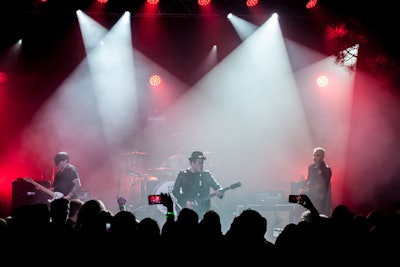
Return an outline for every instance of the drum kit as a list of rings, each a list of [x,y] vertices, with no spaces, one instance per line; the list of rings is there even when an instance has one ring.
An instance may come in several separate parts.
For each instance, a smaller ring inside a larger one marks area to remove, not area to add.
[[[118,180],[118,196],[125,196],[127,200],[127,207],[132,210],[136,210],[148,206],[147,197],[150,194],[171,193],[176,176],[177,170],[171,167],[161,166],[148,169],[144,172],[140,159],[141,158],[149,153],[138,151],[132,151],[121,153],[122,156],[127,157],[127,166],[120,174]],[[155,205],[158,210],[164,214],[165,208],[163,205]]]

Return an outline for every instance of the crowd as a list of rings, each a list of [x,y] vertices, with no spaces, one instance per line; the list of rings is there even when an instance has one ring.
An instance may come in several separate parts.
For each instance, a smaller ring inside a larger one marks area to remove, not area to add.
[[[219,215],[215,210],[209,210],[201,217],[193,210],[184,207],[177,215],[173,211],[173,201],[168,194],[162,194],[167,211],[165,220],[161,221],[148,217],[139,221],[133,212],[129,211],[119,202],[120,210],[114,214],[107,209],[100,199],[92,199],[85,202],[61,198],[45,204],[38,203],[19,207],[9,217],[0,219],[0,234],[2,258],[4,262],[19,264],[39,264],[44,266],[52,264],[65,264],[74,266],[100,264],[136,264],[143,263],[156,264],[187,265],[192,263],[217,265],[222,264],[296,264],[296,266],[311,265],[351,264],[364,265],[397,262],[397,254],[400,248],[400,206],[393,207],[393,213],[388,215],[376,210],[365,215],[354,213],[344,205],[339,205],[333,209],[331,217],[320,214],[305,194],[305,201],[299,203],[307,209],[299,223],[288,223],[273,243],[265,238],[269,222],[257,210],[245,209],[233,219],[228,230],[223,233]]]

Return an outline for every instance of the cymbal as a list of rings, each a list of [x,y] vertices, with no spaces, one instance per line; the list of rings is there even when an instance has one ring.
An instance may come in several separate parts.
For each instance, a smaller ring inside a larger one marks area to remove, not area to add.
[[[123,155],[128,156],[133,155],[146,155],[149,153],[138,151],[132,151],[130,152],[124,152],[120,154]]]
[[[161,167],[156,167],[158,168],[147,169],[150,171],[162,171],[175,170],[173,168]]]
[[[128,170],[127,169],[126,174],[130,176],[141,177],[142,175],[140,173],[132,171],[133,170]]]
[[[158,181],[159,180],[158,177],[154,176],[148,176],[147,175],[146,180],[151,181]]]

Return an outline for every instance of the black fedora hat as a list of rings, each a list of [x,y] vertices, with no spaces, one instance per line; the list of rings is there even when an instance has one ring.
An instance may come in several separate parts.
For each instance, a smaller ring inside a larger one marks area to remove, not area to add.
[[[192,153],[189,159],[189,160],[200,159],[206,160],[206,158],[203,154],[203,152],[199,151],[196,151],[192,152]]]

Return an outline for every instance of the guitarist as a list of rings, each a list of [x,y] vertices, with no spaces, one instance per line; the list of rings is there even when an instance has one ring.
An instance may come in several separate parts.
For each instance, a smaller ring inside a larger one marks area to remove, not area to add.
[[[331,167],[326,164],[325,159],[325,149],[322,147],[316,147],[313,151],[313,163],[308,166],[308,174],[303,187],[299,190],[299,194],[306,194],[311,200],[321,215],[322,214],[330,216],[331,194],[331,185],[330,181],[332,176],[332,171]]]
[[[56,192],[60,192],[64,198],[69,199],[74,199],[78,198],[77,193],[81,186],[81,183],[78,171],[76,167],[70,163],[70,158],[67,152],[58,152],[54,158],[54,162],[57,168],[57,171],[54,178],[53,191]]]
[[[215,192],[216,196],[222,199],[224,195],[221,185],[217,182],[210,171],[203,171],[203,165],[206,158],[201,151],[194,151],[188,159],[190,166],[189,168],[179,171],[172,190],[172,194],[176,199],[176,206],[179,211],[183,208],[189,208],[195,210],[199,216],[203,216],[204,213],[211,208],[211,199],[207,197],[210,193],[211,187]]]

